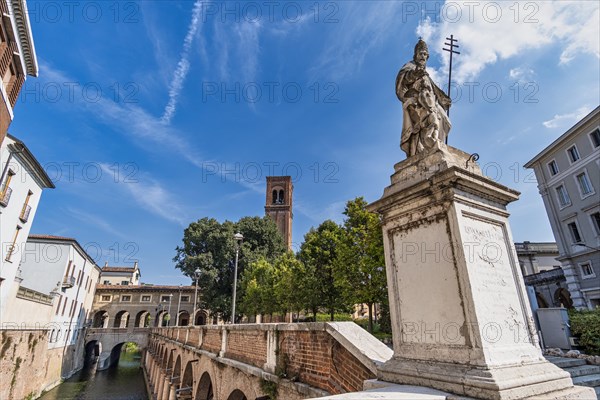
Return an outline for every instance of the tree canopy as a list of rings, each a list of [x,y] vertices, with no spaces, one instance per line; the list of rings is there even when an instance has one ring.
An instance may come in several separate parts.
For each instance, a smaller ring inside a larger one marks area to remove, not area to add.
[[[184,231],[182,245],[176,248],[176,255],[173,259],[178,269],[182,270],[184,274],[194,279],[194,270],[199,269],[200,273],[198,281],[199,293],[199,307],[205,308],[225,319],[229,319],[231,315],[232,298],[234,275],[234,265],[236,245],[233,235],[239,231],[244,237],[239,250],[238,273],[238,289],[240,279],[248,265],[261,259],[272,261],[286,251],[285,244],[274,223],[269,217],[245,217],[236,222],[226,221],[221,223],[212,218],[203,218],[190,224]],[[242,298],[240,292],[237,299]]]

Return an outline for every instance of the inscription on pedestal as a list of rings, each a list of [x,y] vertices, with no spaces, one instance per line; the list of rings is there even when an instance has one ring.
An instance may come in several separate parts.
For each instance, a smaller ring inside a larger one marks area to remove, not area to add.
[[[460,225],[463,241],[464,254],[471,282],[474,303],[480,317],[478,328],[482,335],[482,339],[488,343],[511,346],[519,343],[528,342],[527,327],[517,287],[518,283],[514,263],[503,224],[483,220],[463,214],[463,218]]]

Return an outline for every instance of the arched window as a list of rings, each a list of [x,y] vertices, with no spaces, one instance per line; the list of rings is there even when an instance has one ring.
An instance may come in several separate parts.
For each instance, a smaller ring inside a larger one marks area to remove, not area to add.
[[[272,204],[277,204],[277,190],[273,190],[272,195]]]
[[[278,203],[279,204],[284,204],[284,190],[279,190]]]

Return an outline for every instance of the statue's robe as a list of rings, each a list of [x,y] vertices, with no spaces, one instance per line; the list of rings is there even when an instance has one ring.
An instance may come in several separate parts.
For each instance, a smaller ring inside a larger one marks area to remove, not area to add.
[[[396,93],[398,98],[403,104],[403,122],[400,147],[409,156],[415,155],[410,153],[410,142],[413,134],[417,135],[419,132],[414,132],[414,123],[418,121],[412,121],[408,111],[410,105],[417,105],[418,97],[418,93],[412,86],[417,82],[410,82],[407,78],[408,72],[416,70],[416,64],[411,60],[401,68],[397,76],[396,83]],[[424,79],[429,79],[436,98],[437,112],[440,121],[439,140],[444,143],[451,128],[451,124],[447,115],[447,111],[451,104],[451,100],[431,79],[427,74]]]

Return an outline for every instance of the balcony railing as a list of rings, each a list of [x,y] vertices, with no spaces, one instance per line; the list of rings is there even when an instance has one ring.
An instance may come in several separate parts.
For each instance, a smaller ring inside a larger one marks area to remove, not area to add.
[[[555,268],[553,269],[544,271],[534,274],[529,275],[524,277],[525,284],[532,286],[538,284],[553,282],[563,281],[566,279],[563,272],[562,268]]]
[[[8,187],[7,187],[4,192],[0,193],[0,205],[4,206],[5,207],[7,206],[10,200],[10,198],[12,194],[12,188]]]
[[[24,206],[19,217],[22,222],[25,223],[27,222],[31,211],[31,206],[29,205],[24,205]]]
[[[74,276],[66,276],[63,278],[62,287],[63,288],[70,288],[74,286],[76,281],[76,280]]]
[[[49,295],[27,288],[21,286],[18,290],[16,297],[19,298],[36,302],[47,305],[52,305],[53,297]]]

